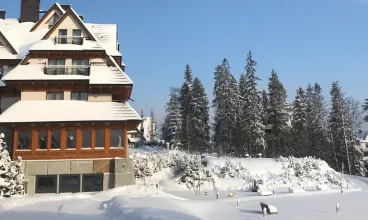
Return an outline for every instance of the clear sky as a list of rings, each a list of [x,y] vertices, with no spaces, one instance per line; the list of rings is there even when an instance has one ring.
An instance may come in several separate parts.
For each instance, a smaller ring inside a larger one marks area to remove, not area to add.
[[[260,89],[266,88],[271,69],[275,69],[288,92],[289,102],[293,99],[297,88],[315,82],[321,83],[328,101],[331,83],[335,80],[339,80],[347,96],[351,96],[362,102],[367,98],[368,58],[368,0],[310,0],[306,1],[286,0],[103,0],[60,0],[59,3],[70,3],[77,12],[85,16],[85,22],[108,23],[117,23],[119,27],[119,40],[127,73],[134,82],[132,98],[136,101],[131,103],[138,112],[142,109],[148,115],[153,108],[159,122],[164,117],[164,106],[168,99],[169,87],[180,86],[183,80],[184,67],[188,62],[191,66],[194,76],[198,76],[204,84],[210,99],[212,101],[213,77],[214,68],[225,57],[229,60],[232,72],[238,79],[244,68],[247,53],[251,49],[254,58],[258,63],[257,74],[261,78]],[[0,0],[0,8],[6,9],[8,17],[19,17],[20,0]],[[54,1],[50,0],[41,0],[41,9],[48,9]]]

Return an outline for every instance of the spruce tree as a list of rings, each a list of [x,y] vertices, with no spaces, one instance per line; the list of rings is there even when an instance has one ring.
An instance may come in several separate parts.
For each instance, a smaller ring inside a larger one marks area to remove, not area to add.
[[[162,128],[163,136],[165,141],[169,142],[174,148],[179,146],[180,144],[179,136],[180,126],[180,110],[179,95],[180,89],[176,88],[171,88],[170,91],[170,99],[169,101],[166,105],[166,114],[164,124]]]
[[[181,117],[180,122],[181,125],[180,130],[180,142],[183,150],[187,150],[187,151],[191,148],[190,145],[191,144],[190,139],[190,129],[189,131],[190,126],[189,122],[191,121],[190,117],[191,113],[191,104],[192,100],[191,96],[192,82],[192,72],[190,67],[187,63],[185,70],[184,75],[185,80],[181,87],[180,92],[179,100],[180,106],[180,113]]]
[[[292,152],[291,152],[293,156],[302,157],[308,156],[307,153],[307,140],[305,136],[307,132],[307,102],[304,91],[302,88],[298,88],[294,103],[293,121],[292,123],[293,127],[292,131],[293,137]]]
[[[207,95],[203,86],[199,79],[196,77],[193,82],[192,95],[191,111],[190,132],[190,138],[192,142],[191,147],[191,152],[198,152],[201,154],[205,152],[208,152],[209,148],[209,102],[207,98]]]
[[[237,108],[239,107],[239,94],[236,81],[234,77],[230,71],[230,67],[228,61],[224,58],[221,65],[217,66],[215,70],[215,82],[213,94],[214,94],[213,105],[215,111],[214,124],[214,134],[213,139],[215,146],[218,150],[219,155],[222,152],[226,154],[234,152],[234,133],[236,129]]]
[[[239,82],[239,102],[240,108],[238,109],[238,113],[237,124],[238,136],[237,140],[238,142],[237,147],[237,151],[240,157],[244,157],[248,152],[247,146],[248,148],[246,136],[245,134],[247,131],[245,120],[246,120],[245,116],[244,111],[246,108],[247,103],[246,96],[247,93],[246,88],[246,78],[244,74],[241,74]]]
[[[243,105],[242,118],[243,120],[241,124],[244,131],[243,135],[245,136],[247,153],[254,156],[260,153],[264,154],[263,147],[264,149],[264,133],[265,127],[263,123],[263,109],[262,98],[261,94],[257,89],[257,81],[260,79],[255,76],[257,62],[253,60],[250,50],[247,59],[247,63],[245,69],[246,73],[245,78],[246,78],[244,91],[241,92],[242,96]]]
[[[264,112],[263,113],[263,122],[265,126],[267,125],[268,121],[268,115],[267,111],[269,104],[268,96],[266,91],[264,89],[262,92],[262,103]]]
[[[268,108],[269,122],[272,126],[272,132],[271,130],[272,137],[269,141],[267,155],[274,157],[281,155],[285,156],[290,154],[290,128],[288,125],[290,118],[287,109],[286,97],[287,98],[286,92],[282,84],[279,80],[276,72],[273,69],[269,81],[268,87],[269,93],[269,106]]]
[[[155,139],[156,135],[156,128],[155,123],[154,112],[152,108],[151,110],[150,115],[151,121],[150,119],[149,130],[149,135],[150,135],[149,137],[152,142]]]

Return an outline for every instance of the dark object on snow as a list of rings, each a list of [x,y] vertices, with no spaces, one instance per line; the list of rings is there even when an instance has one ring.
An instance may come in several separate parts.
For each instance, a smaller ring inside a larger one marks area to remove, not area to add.
[[[277,214],[278,212],[276,207],[268,204],[264,202],[262,202],[260,203],[261,207],[261,212],[263,213],[264,208],[265,208],[268,214]]]
[[[207,157],[205,155],[201,155],[201,159],[203,159]]]

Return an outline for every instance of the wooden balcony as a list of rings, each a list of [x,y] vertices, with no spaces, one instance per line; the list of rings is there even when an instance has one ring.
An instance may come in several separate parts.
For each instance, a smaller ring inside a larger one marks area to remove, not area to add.
[[[70,66],[62,65],[45,65],[44,70],[44,74],[49,75],[76,75],[89,76],[90,74],[90,66],[88,65],[68,65]]]
[[[54,43],[57,44],[68,44],[79,45],[83,45],[84,39],[83,37],[79,36],[56,36],[54,40]]]

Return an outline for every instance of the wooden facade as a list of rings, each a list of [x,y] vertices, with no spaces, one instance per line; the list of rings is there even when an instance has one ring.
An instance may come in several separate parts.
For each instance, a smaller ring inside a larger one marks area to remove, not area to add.
[[[113,158],[115,157],[126,158],[128,154],[128,149],[127,130],[137,127],[139,122],[133,121],[128,122],[96,122],[64,123],[36,123],[12,124],[11,126],[14,134],[13,149],[13,159],[16,160],[20,156],[25,160],[44,160],[67,159],[99,158]],[[110,134],[111,130],[120,130],[123,138],[121,147],[110,147]],[[20,132],[30,132],[30,149],[18,149],[19,136]],[[67,131],[69,130],[77,131],[76,132],[75,148],[67,149]],[[56,149],[51,148],[52,131],[60,131],[60,148]],[[90,140],[91,146],[87,148],[82,148],[83,131],[87,130],[91,132]],[[96,130],[103,130],[104,138],[104,146],[97,148],[96,145]],[[47,134],[46,149],[39,149],[39,132],[43,132]]]

